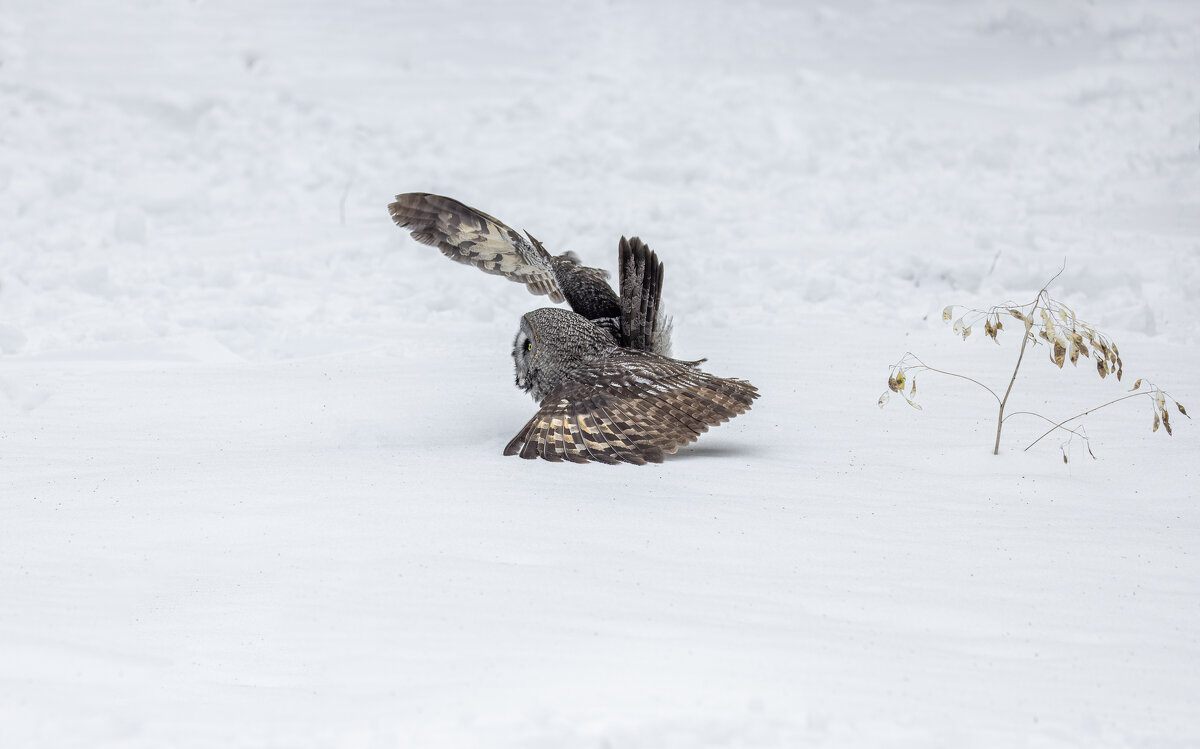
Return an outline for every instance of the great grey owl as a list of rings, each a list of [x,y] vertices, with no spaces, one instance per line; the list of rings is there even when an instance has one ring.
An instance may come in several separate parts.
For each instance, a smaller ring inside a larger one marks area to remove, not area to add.
[[[698,363],[669,359],[669,326],[659,310],[664,266],[638,237],[619,242],[620,296],[607,284],[605,271],[580,265],[573,253],[552,256],[528,232],[524,237],[498,220],[448,197],[421,193],[398,194],[388,210],[396,224],[410,231],[416,241],[435,246],[452,259],[522,283],[534,294],[546,294],[555,302],[567,301],[574,311],[545,307],[523,315],[513,350],[517,386],[532,395],[541,408],[504,450],[504,454],[554,461],[628,463],[658,462],[712,427],[748,410],[759,393],[747,381],[715,377],[698,369]]]

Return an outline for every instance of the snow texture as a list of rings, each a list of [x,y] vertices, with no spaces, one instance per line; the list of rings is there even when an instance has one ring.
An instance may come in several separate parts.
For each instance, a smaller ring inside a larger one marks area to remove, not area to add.
[[[1056,438],[1022,453],[1041,423],[1014,418],[996,457],[991,397],[962,381],[921,374],[922,411],[874,403],[904,351],[1004,388],[1019,340],[953,339],[941,307],[1027,300],[1066,261],[1052,293],[1120,343],[1126,382],[1048,364],[1044,346],[1024,365],[1011,406],[1062,417],[1125,393],[1131,377],[1150,377],[1186,404],[1200,401],[1200,152],[1200,4],[1190,1],[733,3],[122,0],[5,0],[0,22],[0,747],[1200,747],[1200,543],[1195,424],[1178,417],[1174,437],[1152,432],[1148,403],[1121,403],[1085,421],[1098,460]],[[446,193],[613,271],[619,235],[640,234],[663,259],[677,355],[761,388],[755,408],[655,467],[553,465],[500,456],[535,405],[512,387],[509,348],[521,314],[544,303],[513,284],[451,263],[389,224],[386,203],[405,190]]]

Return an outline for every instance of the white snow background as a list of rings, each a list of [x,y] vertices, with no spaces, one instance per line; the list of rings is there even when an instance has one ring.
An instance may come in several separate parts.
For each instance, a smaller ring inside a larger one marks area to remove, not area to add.
[[[1057,371],[1041,346],[1025,361],[1011,406],[1063,417],[1125,393],[1134,377],[1148,377],[1200,411],[1200,3],[1178,2],[748,3],[71,0],[6,0],[0,7],[0,747],[1200,747],[1200,562],[1196,424],[1177,416],[1174,437],[1152,432],[1148,402],[1120,403],[1085,420],[1097,461],[1057,437],[1023,452],[1042,424],[1013,418],[994,457],[991,397],[958,379],[920,375],[920,413],[898,401],[877,409],[890,365],[909,349],[931,363],[1006,386],[1018,337],[956,339],[939,317],[943,305],[1026,301],[1066,261],[1052,292],[1119,343],[1127,375],[1100,381],[1091,365]],[[676,354],[761,388],[755,408],[658,465],[644,467],[532,463],[500,454],[535,405],[512,385],[510,347],[520,314],[547,303],[511,283],[450,262],[390,224],[385,204],[406,190],[446,193],[613,272],[619,235],[642,235],[666,263],[665,301],[676,320]]]

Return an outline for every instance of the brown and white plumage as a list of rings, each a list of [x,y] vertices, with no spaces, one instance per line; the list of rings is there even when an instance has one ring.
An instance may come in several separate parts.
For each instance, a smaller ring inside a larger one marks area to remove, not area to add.
[[[422,243],[437,247],[448,257],[458,262],[472,265],[488,273],[500,275],[523,284],[535,295],[548,295],[553,302],[568,302],[575,311],[591,319],[617,318],[620,314],[619,298],[607,283],[608,272],[581,265],[573,253],[550,255],[540,242],[527,233],[523,236],[496,218],[448,197],[424,193],[399,194],[389,206],[389,213],[397,225],[410,231],[413,238]]]
[[[647,351],[617,347],[600,328],[572,312],[546,307],[524,315],[514,348],[518,385],[540,400],[540,410],[505,448],[505,454],[554,461],[628,463],[662,462],[664,456],[697,439],[702,432],[749,410],[758,390],[746,381],[715,377],[698,369],[697,362],[682,362]]]
[[[670,325],[662,313],[663,264],[640,238],[619,239],[619,294],[608,285],[605,271],[581,265],[573,254],[550,255],[528,232],[523,236],[498,220],[451,198],[423,193],[400,194],[388,209],[393,221],[420,242],[437,247],[449,258],[522,283],[534,294],[545,294],[556,302],[566,301],[574,311],[547,307],[524,314],[513,348],[516,384],[539,402],[539,410],[505,448],[504,454],[558,461],[644,464],[659,461],[713,427],[749,410],[759,392],[747,381],[716,377],[698,369],[699,363],[669,359]]]

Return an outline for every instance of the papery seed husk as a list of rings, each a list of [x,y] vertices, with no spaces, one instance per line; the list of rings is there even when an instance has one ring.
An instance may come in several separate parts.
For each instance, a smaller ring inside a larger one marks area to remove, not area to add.
[[[1152,432],[1157,432],[1160,426],[1160,420],[1159,415],[1156,410],[1154,413],[1154,422]]]
[[[890,393],[884,391],[881,395],[878,401],[879,408],[883,408],[887,404],[890,399]]]
[[[1176,401],[1176,405],[1179,412],[1190,419],[1190,417],[1187,413],[1183,405],[1177,402]]]
[[[966,326],[962,331],[962,335],[964,342],[971,333],[972,331],[972,326]]]
[[[1167,410],[1163,408],[1162,415],[1161,413],[1163,425],[1169,436],[1173,436],[1173,432],[1169,422],[1169,414]]]
[[[1075,344],[1071,344],[1069,351],[1069,358],[1073,366],[1077,366],[1077,362],[1079,357],[1079,348]]]
[[[1081,342],[1077,343],[1081,354],[1085,359],[1090,357],[1090,353],[1087,347]]]
[[[1121,381],[1123,376],[1123,369],[1119,368],[1117,369],[1116,376],[1118,381]]]
[[[896,378],[894,375],[888,378],[888,388],[893,392],[898,392],[898,386]]]
[[[1062,344],[1056,341],[1054,344],[1052,360],[1061,369],[1064,364],[1067,351],[1062,345]]]
[[[952,319],[953,315],[952,316],[953,305],[949,305],[944,308],[942,312],[942,321],[948,322]]]
[[[1026,321],[1026,316],[1017,309],[1008,309],[1009,313],[1014,317],[1022,321]]]
[[[915,376],[912,380],[912,382],[910,392],[910,396],[915,396],[916,390],[916,383]]]
[[[1068,459],[1067,455],[1064,449],[1062,455],[1064,464],[1068,464]]]
[[[1107,366],[1105,360],[1101,359],[1097,361],[1097,370],[1102,379],[1106,377],[1108,373]]]
[[[1135,382],[1133,386],[1130,390],[1130,393],[1139,389],[1142,383],[1142,378],[1138,378]]]

